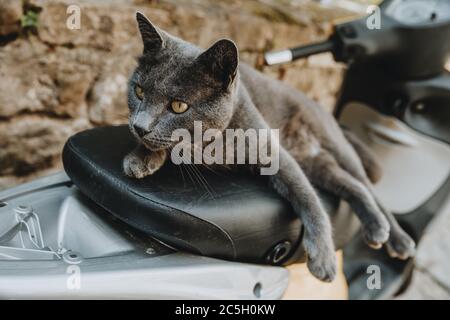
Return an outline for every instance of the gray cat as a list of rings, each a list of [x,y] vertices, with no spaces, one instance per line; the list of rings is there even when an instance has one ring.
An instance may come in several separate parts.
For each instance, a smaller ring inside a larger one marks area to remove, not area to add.
[[[175,142],[170,139],[174,129],[185,128],[192,132],[194,120],[201,120],[204,131],[210,128],[219,129],[280,128],[279,172],[270,177],[271,186],[283,197],[288,200],[303,222],[305,230],[303,244],[307,257],[307,265],[313,275],[322,281],[332,281],[337,273],[330,221],[315,191],[313,186],[326,190],[346,200],[360,219],[365,240],[372,248],[379,248],[385,243],[391,256],[405,259],[414,254],[415,243],[401,228],[392,215],[378,204],[373,194],[371,183],[380,178],[380,171],[369,150],[348,132],[343,132],[333,117],[320,106],[289,86],[266,76],[238,61],[238,50],[231,40],[220,40],[204,51],[194,45],[174,37],[155,27],[141,14],[137,12],[137,21],[145,49],[129,82],[128,102],[130,110],[129,121],[131,131],[141,143],[138,148],[125,157],[123,164],[124,172],[131,177],[141,178],[152,174],[162,166]]]

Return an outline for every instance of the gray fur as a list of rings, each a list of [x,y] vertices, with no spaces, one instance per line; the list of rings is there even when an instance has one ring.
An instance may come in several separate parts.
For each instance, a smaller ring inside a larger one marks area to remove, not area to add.
[[[377,183],[381,179],[382,175],[382,171],[381,167],[372,151],[365,145],[351,132],[348,129],[342,128],[344,134],[348,141],[353,147],[357,153],[361,160],[367,175],[372,183]]]
[[[334,118],[320,106],[308,99],[301,93],[283,83],[268,77],[242,63],[238,65],[238,51],[231,40],[221,40],[205,51],[155,28],[144,16],[138,13],[137,18],[144,44],[144,53],[139,60],[139,65],[131,77],[129,87],[130,129],[143,144],[124,159],[124,170],[127,175],[139,178],[154,173],[166,160],[166,151],[175,144],[170,138],[174,129],[183,128],[193,131],[193,121],[202,121],[204,131],[210,128],[220,129],[281,128],[280,165],[279,172],[270,178],[272,187],[292,204],[294,210],[302,219],[305,229],[303,244],[308,258],[308,267],[312,274],[323,281],[331,281],[335,278],[336,266],[331,227],[328,216],[324,210],[312,185],[332,192],[348,201],[361,221],[365,238],[372,247],[378,248],[390,238],[389,252],[403,258],[412,253],[413,242],[400,228],[390,213],[380,207],[374,197],[363,163],[354,148],[347,140]],[[174,114],[167,108],[173,100],[186,102],[190,107],[184,114]],[[145,98],[141,101],[136,95],[134,88],[137,83],[143,88]],[[136,128],[141,132],[141,136],[136,132]]]

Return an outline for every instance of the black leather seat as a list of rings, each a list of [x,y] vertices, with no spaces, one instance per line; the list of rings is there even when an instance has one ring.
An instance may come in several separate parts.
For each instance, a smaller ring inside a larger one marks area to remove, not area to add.
[[[137,144],[125,126],[94,128],[77,134],[68,140],[63,150],[63,161],[66,172],[83,193],[116,217],[135,228],[179,250],[185,250],[203,255],[232,260],[261,263],[286,263],[303,257],[301,246],[302,223],[293,213],[289,204],[268,187],[266,182],[262,177],[246,175],[229,172],[214,172],[204,169],[200,170],[210,187],[210,192],[189,176],[185,168],[183,175],[177,166],[169,163],[154,175],[143,179],[134,179],[126,177],[122,171],[122,159]],[[328,195],[322,195],[329,213],[335,218],[339,201]],[[344,224],[348,227],[349,214],[339,214],[340,220],[344,219]],[[349,238],[346,232],[345,238],[340,241],[339,247]]]

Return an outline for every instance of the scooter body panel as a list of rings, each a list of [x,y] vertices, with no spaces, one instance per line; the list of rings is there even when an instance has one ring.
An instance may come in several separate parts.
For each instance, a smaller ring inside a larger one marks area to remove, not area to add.
[[[450,148],[447,144],[431,138],[412,129],[399,120],[393,117],[386,116],[363,104],[351,103],[345,107],[338,121],[358,136],[375,154],[380,161],[383,171],[383,175],[380,181],[374,186],[376,194],[384,206],[397,214],[407,214],[418,208],[437,192],[450,176]]]
[[[0,298],[49,298],[56,299],[73,298],[94,299],[99,298],[180,299],[279,299],[288,286],[289,272],[284,268],[231,262],[176,252],[158,241],[144,237],[120,222],[115,220],[106,212],[82,195],[65,174],[61,172],[0,193],[0,201],[3,205],[0,210]]]
[[[417,132],[395,118],[386,116],[363,104],[357,103],[350,103],[344,107],[338,121],[353,132],[373,151],[380,161],[384,174],[380,181],[374,186],[375,192],[381,203],[395,214],[397,219],[402,226],[414,239],[418,243],[430,221],[445,210],[450,202],[450,147],[446,144]],[[404,261],[390,258],[385,250],[369,250],[363,241],[361,235],[357,235],[344,249],[344,271],[349,284],[349,299],[387,299],[394,296],[407,286],[414,268],[414,258]],[[368,278],[372,275],[369,268],[374,266],[380,270],[382,279],[382,287],[374,289],[367,286]]]

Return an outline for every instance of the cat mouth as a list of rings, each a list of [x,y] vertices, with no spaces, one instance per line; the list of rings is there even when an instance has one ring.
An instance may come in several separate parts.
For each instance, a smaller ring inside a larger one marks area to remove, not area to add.
[[[146,135],[140,136],[130,125],[130,130],[133,135],[134,135],[136,139],[144,145],[144,147],[152,151],[158,151],[171,148],[174,143],[174,142],[171,138],[167,137],[159,136],[155,136],[150,133]]]
[[[142,136],[141,141],[146,148],[152,151],[158,151],[168,149],[173,145],[173,141],[160,138],[150,137],[143,137]]]

